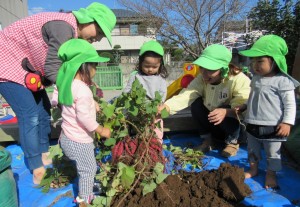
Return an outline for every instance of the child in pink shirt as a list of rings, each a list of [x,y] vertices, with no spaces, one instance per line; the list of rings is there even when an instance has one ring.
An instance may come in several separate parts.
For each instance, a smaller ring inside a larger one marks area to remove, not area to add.
[[[78,39],[71,39],[65,43],[59,48],[58,55],[62,62],[63,63],[59,70],[56,83],[58,91],[58,102],[62,107],[62,130],[60,138],[60,144],[65,155],[70,159],[75,161],[79,180],[79,190],[78,197],[75,199],[79,202],[83,202],[90,203],[93,198],[93,189],[94,179],[97,168],[94,151],[93,134],[94,132],[98,133],[101,137],[109,138],[111,134],[110,129],[100,126],[96,121],[96,108],[92,93],[89,87],[92,83],[92,79],[96,72],[96,66],[98,62],[106,62],[110,59],[98,56],[96,51],[91,44],[84,40]]]

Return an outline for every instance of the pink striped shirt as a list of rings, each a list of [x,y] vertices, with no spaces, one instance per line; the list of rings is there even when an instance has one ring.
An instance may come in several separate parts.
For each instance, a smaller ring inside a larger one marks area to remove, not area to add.
[[[21,63],[24,58],[28,58],[29,62],[31,63],[35,70],[39,70],[44,75],[44,66],[47,56],[48,46],[45,42],[42,36],[42,29],[43,25],[50,21],[59,20],[64,21],[68,23],[74,28],[75,34],[75,39],[77,36],[77,26],[76,19],[72,13],[54,13],[42,13],[30,16],[26,18],[20,20],[14,23],[0,31],[0,49],[1,53],[0,58],[0,82],[4,82],[9,81],[13,82],[18,83],[25,86],[24,81],[24,77],[28,72],[23,69]]]

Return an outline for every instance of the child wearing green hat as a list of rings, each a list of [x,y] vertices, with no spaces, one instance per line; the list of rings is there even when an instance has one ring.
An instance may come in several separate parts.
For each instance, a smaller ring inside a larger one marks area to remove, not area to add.
[[[58,54],[59,58],[62,60],[62,64],[59,70],[57,78],[58,100],[62,107],[62,130],[59,141],[65,155],[71,160],[75,161],[79,180],[78,184],[79,188],[78,197],[75,199],[79,202],[85,201],[86,203],[90,203],[94,196],[93,191],[94,178],[96,174],[97,167],[94,153],[93,132],[97,133],[102,137],[109,138],[111,133],[109,129],[99,125],[96,121],[96,110],[92,92],[89,87],[92,83],[92,79],[96,72],[96,66],[98,62],[105,62],[109,61],[109,58],[100,57],[92,45],[85,40],[75,39],[71,39],[63,44],[59,49]]]
[[[0,93],[10,105],[18,117],[19,138],[26,160],[27,166],[33,173],[33,183],[39,184],[45,172],[44,166],[50,164],[51,160],[47,159],[51,129],[50,120],[50,111],[51,105],[44,86],[49,86],[56,82],[57,71],[61,64],[61,60],[57,56],[57,52],[60,45],[70,39],[74,38],[85,39],[90,42],[100,41],[105,36],[111,45],[111,33],[116,23],[116,18],[111,9],[104,5],[97,2],[95,2],[86,7],[70,13],[58,12],[45,12],[37,14],[21,19],[6,27],[0,33],[0,46],[1,50],[0,59]]]
[[[168,73],[163,61],[164,50],[160,43],[154,40],[149,40],[151,41],[146,42],[141,46],[139,54],[139,60],[136,67],[136,71],[131,75],[128,81],[127,85],[123,90],[125,93],[130,92],[133,82],[137,79],[141,83],[147,94],[147,98],[152,101],[155,97],[155,92],[158,91],[162,98],[162,102],[164,102],[166,98],[167,92],[167,85],[166,80]],[[155,131],[158,139],[162,142],[163,134],[163,122],[160,118],[156,122],[160,122],[161,129],[156,128]]]
[[[285,56],[288,51],[286,43],[282,38],[276,35],[267,35],[258,39],[249,50],[241,51],[240,54],[251,58],[252,66],[254,73],[251,83],[251,91],[247,105],[239,107],[239,110],[244,110],[247,106],[247,113],[244,121],[248,124],[246,128],[248,141],[248,157],[250,164],[250,170],[245,173],[245,178],[250,178],[258,174],[258,165],[261,158],[261,149],[264,148],[266,155],[267,163],[267,167],[265,183],[265,188],[278,188],[276,176],[276,172],[281,170],[281,155],[280,150],[282,142],[287,140],[291,128],[295,121],[296,111],[296,106],[294,90],[300,83],[287,74],[287,68]]]
[[[240,132],[240,123],[238,118],[236,117],[235,108],[245,102],[248,98],[250,90],[250,79],[243,73],[230,63],[232,58],[232,54],[225,46],[217,44],[213,44],[204,49],[200,57],[193,63],[200,66],[201,73],[191,82],[187,88],[182,90],[179,94],[166,101],[164,105],[158,110],[161,110],[165,107],[172,115],[183,109],[191,105],[191,112],[194,119],[197,123],[199,127],[200,137],[204,139],[204,140],[200,146],[196,147],[196,149],[206,152],[212,149],[214,139],[218,138],[225,142],[225,146],[221,153],[222,156],[226,157],[235,156],[239,148],[238,140]]]

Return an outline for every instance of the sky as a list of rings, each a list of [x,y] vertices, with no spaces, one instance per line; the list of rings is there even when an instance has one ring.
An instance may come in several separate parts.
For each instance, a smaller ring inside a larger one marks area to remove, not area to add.
[[[65,12],[66,11],[78,10],[79,8],[83,8],[87,7],[90,3],[94,2],[98,2],[104,4],[110,8],[113,9],[123,8],[117,3],[117,0],[28,0],[28,14],[30,15],[41,12],[47,12],[58,11],[62,8]]]

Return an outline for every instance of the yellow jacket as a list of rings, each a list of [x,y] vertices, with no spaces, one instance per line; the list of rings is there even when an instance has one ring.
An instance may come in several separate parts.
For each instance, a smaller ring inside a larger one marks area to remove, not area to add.
[[[248,99],[250,91],[250,79],[243,73],[241,72],[237,75],[233,76],[229,76],[223,80],[220,84],[216,85],[207,84],[204,82],[201,74],[196,77],[189,85],[187,88],[182,90],[178,95],[174,96],[164,103],[170,108],[170,113],[174,114],[183,109],[191,105],[197,98],[202,97],[205,106],[211,111],[217,108],[222,106],[229,105],[233,108],[246,103]]]

